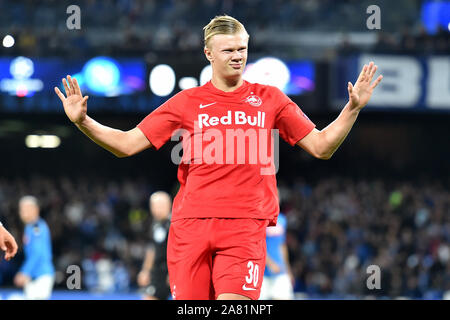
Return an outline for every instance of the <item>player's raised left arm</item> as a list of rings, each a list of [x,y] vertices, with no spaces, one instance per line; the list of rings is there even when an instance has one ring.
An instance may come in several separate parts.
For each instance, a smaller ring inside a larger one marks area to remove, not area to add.
[[[354,86],[348,81],[348,88],[349,100],[337,118],[325,128],[321,130],[314,129],[296,144],[298,145],[317,158],[322,159],[329,159],[339,147],[345,139],[350,131],[358,116],[360,111],[369,101],[373,91],[382,79],[381,74],[375,81],[371,82],[376,72],[377,67],[372,61],[369,64],[364,66]]]

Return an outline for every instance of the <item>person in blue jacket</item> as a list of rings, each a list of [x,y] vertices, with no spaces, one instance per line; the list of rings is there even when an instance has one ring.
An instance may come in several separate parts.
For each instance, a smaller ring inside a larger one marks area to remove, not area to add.
[[[266,244],[267,248],[266,265],[263,280],[260,299],[263,300],[290,300],[294,299],[293,284],[294,279],[290,268],[288,252],[286,241],[287,220],[284,214],[280,213],[277,221],[277,225],[272,227],[267,227],[266,232]]]
[[[52,248],[50,231],[48,226],[44,220],[40,217],[40,209],[38,201],[34,196],[23,196],[19,202],[19,214],[22,221],[25,225],[25,230],[23,239],[23,243],[25,259],[19,271],[14,278],[14,282],[16,286],[24,288],[25,299],[36,300],[41,300],[50,299],[54,283],[54,276],[55,272],[52,260]]]

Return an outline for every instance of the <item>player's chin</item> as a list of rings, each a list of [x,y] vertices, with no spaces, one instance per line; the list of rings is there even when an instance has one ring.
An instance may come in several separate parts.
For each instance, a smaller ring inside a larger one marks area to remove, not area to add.
[[[232,77],[241,76],[243,73],[243,68],[241,67],[242,68],[238,69],[231,68],[228,73],[230,77]]]

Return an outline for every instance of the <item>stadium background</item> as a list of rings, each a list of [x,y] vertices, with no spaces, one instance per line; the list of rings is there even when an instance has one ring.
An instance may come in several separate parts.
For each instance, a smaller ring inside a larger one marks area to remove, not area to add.
[[[373,58],[384,78],[370,104],[364,109],[343,145],[329,161],[316,160],[302,150],[280,142],[280,166],[278,178],[283,211],[288,217],[288,244],[291,265],[296,281],[294,290],[298,299],[361,298],[382,298],[441,299],[450,297],[450,165],[449,160],[450,112],[450,1],[284,1],[253,0],[249,1],[167,1],[95,0],[76,1],[0,1],[0,104],[0,219],[21,244],[23,228],[17,213],[17,201],[24,194],[34,194],[42,202],[41,214],[51,228],[55,266],[57,270],[54,299],[139,299],[136,276],[140,269],[149,235],[148,195],[161,188],[175,195],[177,166],[170,161],[172,142],[157,152],[149,150],[131,158],[118,159],[91,142],[69,122],[53,89],[66,74],[78,74],[84,92],[90,95],[87,112],[100,123],[122,129],[131,129],[152,110],[182,88],[203,83],[208,71],[202,48],[202,28],[216,15],[226,13],[242,21],[250,34],[248,79],[267,81],[282,88],[321,129],[335,118],[345,103],[347,81],[355,81],[361,65]],[[12,262],[0,261],[0,298],[6,299],[18,292],[11,281],[23,258],[21,250]],[[82,269],[82,291],[67,291],[68,265],[79,265]],[[366,268],[373,263],[381,267],[381,290],[368,290]],[[81,30],[67,29],[67,6],[77,4],[81,10]],[[371,4],[380,7],[381,29],[368,30],[366,22],[371,14],[365,11]]]

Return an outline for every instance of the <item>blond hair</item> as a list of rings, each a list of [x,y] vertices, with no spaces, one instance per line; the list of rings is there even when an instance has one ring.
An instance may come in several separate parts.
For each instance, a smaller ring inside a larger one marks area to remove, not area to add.
[[[203,28],[204,32],[204,45],[207,46],[209,41],[214,35],[221,34],[225,34],[230,35],[238,33],[243,31],[249,36],[243,24],[236,19],[230,16],[226,15],[218,16],[214,18]]]

